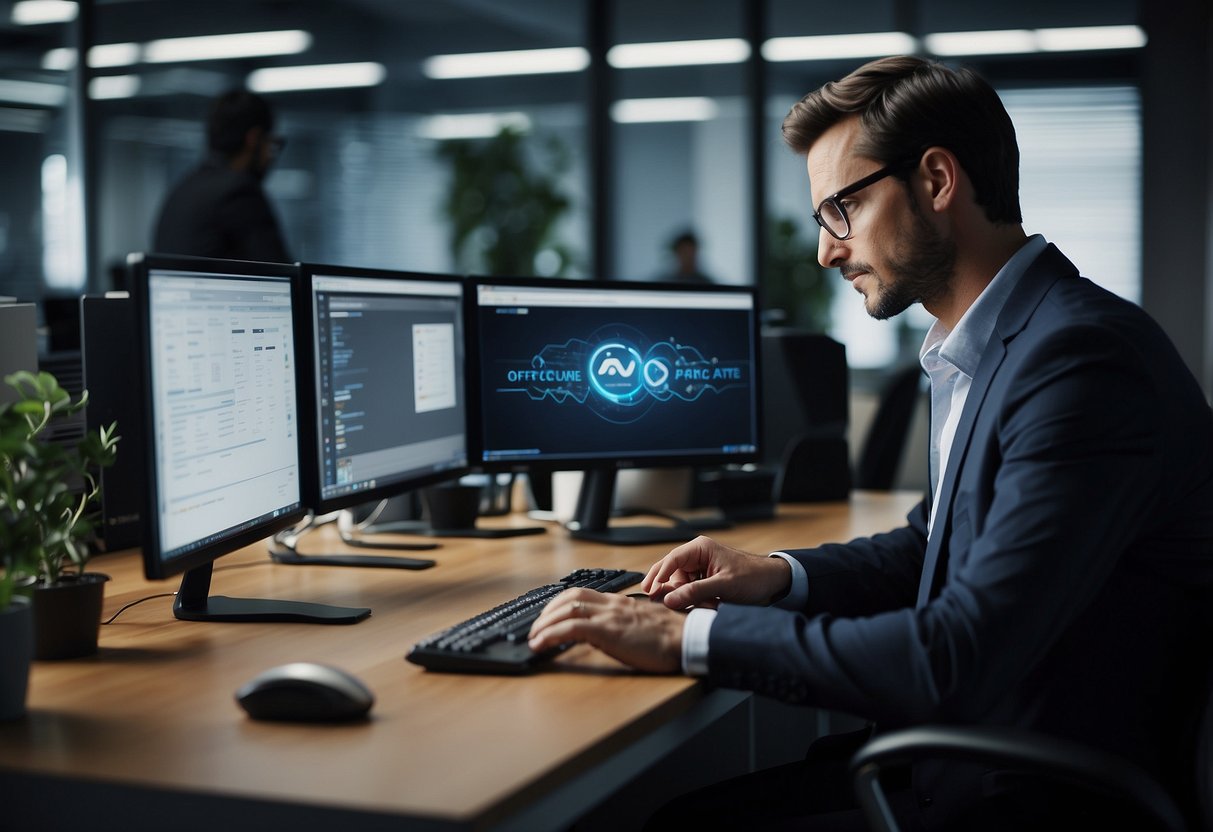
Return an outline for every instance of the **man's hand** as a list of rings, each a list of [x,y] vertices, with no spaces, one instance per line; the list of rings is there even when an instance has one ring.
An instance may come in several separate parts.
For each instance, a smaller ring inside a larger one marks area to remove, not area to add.
[[[569,642],[584,642],[637,669],[660,673],[677,673],[681,671],[681,651],[684,616],[649,601],[574,587],[550,601],[533,624],[529,636],[529,645],[535,653]]]
[[[640,586],[649,596],[662,597],[667,608],[680,610],[692,606],[713,606],[719,601],[749,604],[766,603],[787,593],[791,582],[791,568],[785,560],[752,554],[728,547],[706,537],[702,536],[674,549],[651,567]]]

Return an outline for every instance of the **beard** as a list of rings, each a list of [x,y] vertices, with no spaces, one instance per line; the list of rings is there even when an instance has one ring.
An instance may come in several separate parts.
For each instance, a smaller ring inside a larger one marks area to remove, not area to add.
[[[912,198],[910,202],[914,220],[912,228],[898,234],[897,250],[902,253],[889,261],[886,277],[865,263],[847,263],[842,268],[842,274],[865,272],[876,282],[876,288],[872,296],[865,298],[865,307],[869,315],[878,320],[885,320],[901,313],[915,303],[928,303],[942,294],[950,286],[955,268],[956,244],[940,234],[929,224]]]

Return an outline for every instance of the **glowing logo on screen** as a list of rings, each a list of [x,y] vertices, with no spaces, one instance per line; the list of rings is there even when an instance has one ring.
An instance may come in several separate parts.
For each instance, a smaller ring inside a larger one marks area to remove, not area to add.
[[[610,401],[623,404],[633,403],[643,392],[643,384],[640,375],[636,374],[636,368],[643,362],[640,354],[633,348],[616,340],[599,345],[591,355],[588,364],[591,384],[598,393]]]
[[[625,378],[629,378],[635,370],[635,361],[630,361],[626,367],[616,357],[609,357],[601,363],[597,371],[597,375],[620,375]]]

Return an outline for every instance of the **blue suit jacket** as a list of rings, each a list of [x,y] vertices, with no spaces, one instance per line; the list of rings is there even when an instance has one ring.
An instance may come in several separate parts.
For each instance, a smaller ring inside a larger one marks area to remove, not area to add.
[[[883,727],[930,722],[1022,725],[1066,736],[1122,753],[1171,780],[1191,770],[1191,755],[1169,768],[1190,741],[1210,656],[1206,610],[1213,607],[1213,411],[1161,328],[1140,309],[1086,281],[1059,251],[1050,245],[1030,266],[1008,299],[974,377],[943,478],[936,529],[928,542],[925,502],[909,514],[907,527],[851,543],[790,552],[809,574],[808,606],[801,612],[723,604],[709,635],[710,678],[716,683],[864,715]]]

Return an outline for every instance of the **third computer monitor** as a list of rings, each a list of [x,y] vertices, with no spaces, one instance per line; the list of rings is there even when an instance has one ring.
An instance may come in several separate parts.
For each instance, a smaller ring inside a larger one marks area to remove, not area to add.
[[[306,503],[320,514],[464,474],[468,465],[463,318],[463,285],[460,277],[309,264],[300,265],[302,331],[309,334],[304,376],[304,400],[313,411],[306,423],[304,489]]]
[[[468,286],[474,374],[474,463],[489,469],[586,469],[587,475],[573,529],[576,536],[622,543],[679,539],[679,529],[662,535],[607,526],[614,475],[617,468],[740,463],[755,460],[760,441],[757,297],[752,287],[527,279],[476,278]]]

